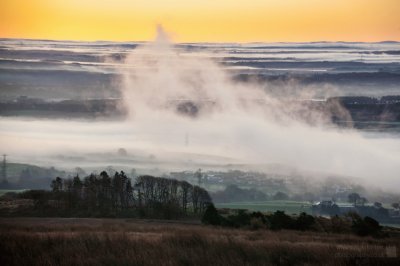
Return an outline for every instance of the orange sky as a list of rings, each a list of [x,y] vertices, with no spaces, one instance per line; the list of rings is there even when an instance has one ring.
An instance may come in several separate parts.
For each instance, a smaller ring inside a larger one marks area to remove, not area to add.
[[[168,31],[173,32],[173,40],[181,42],[215,42],[292,41],[365,41],[400,40],[400,0],[244,0],[110,0],[0,0],[0,37],[19,38],[37,38],[83,40],[149,40],[154,37],[156,24],[162,24]]]

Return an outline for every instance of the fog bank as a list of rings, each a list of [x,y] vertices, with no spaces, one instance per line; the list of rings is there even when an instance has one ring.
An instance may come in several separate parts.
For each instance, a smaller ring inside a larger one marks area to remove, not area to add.
[[[126,59],[126,64],[135,65],[135,68],[120,68],[125,81],[121,91],[130,115],[125,121],[101,121],[27,120],[11,118],[0,118],[0,141],[1,151],[23,160],[42,158],[49,158],[56,164],[55,155],[102,153],[113,151],[121,147],[125,148],[131,155],[143,161],[150,155],[154,155],[157,163],[176,161],[183,164],[199,159],[199,165],[214,165],[235,164],[255,166],[262,170],[262,165],[275,164],[285,165],[291,168],[330,175],[359,177],[366,184],[399,192],[400,182],[398,175],[400,168],[400,138],[396,135],[389,137],[384,134],[371,137],[354,130],[340,130],[331,124],[325,115],[308,109],[301,101],[286,101],[268,94],[265,89],[255,84],[234,82],[228,73],[218,64],[208,59],[184,55],[173,49],[167,35],[160,27],[156,40],[152,43],[142,45],[132,51]],[[297,98],[312,98],[312,90],[306,95],[296,95]],[[85,168],[85,160],[78,165]],[[296,98],[290,94],[286,98]]]

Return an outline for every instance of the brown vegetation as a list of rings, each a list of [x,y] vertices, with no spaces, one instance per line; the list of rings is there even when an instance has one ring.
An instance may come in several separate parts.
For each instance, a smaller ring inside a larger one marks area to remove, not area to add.
[[[125,219],[26,218],[25,218],[0,218],[0,265],[96,265],[100,264],[113,265],[294,265],[314,264],[323,265],[351,265],[355,263],[399,263],[400,237],[393,235],[384,239],[368,237],[361,238],[353,235],[316,232],[283,231],[230,229],[181,222]]]

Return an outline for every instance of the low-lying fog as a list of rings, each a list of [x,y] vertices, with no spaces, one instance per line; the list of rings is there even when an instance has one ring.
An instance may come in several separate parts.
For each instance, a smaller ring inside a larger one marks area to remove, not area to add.
[[[131,116],[125,121],[91,121],[45,120],[0,118],[0,140],[1,152],[9,154],[10,160],[62,168],[79,166],[91,168],[102,165],[157,168],[165,170],[223,167],[228,164],[268,171],[268,165],[275,164],[283,165],[289,168],[329,175],[358,177],[366,184],[400,192],[400,139],[398,135],[362,133],[355,130],[341,130],[331,125],[322,115],[306,109],[298,102],[283,102],[271,96],[255,84],[235,83],[219,65],[207,59],[182,56],[172,49],[165,33],[160,29],[156,41],[134,49],[125,63],[138,65],[135,69],[121,68],[125,83],[121,91]],[[201,107],[195,117],[178,113],[171,103],[190,101]],[[118,147],[128,150],[128,157],[114,155]],[[307,113],[307,123],[297,118],[299,113]],[[312,92],[309,93],[301,98],[312,98]]]

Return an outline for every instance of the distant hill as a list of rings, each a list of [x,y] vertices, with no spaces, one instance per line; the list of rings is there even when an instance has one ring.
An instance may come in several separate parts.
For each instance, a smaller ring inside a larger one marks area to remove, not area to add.
[[[58,170],[53,167],[47,168],[34,165],[17,163],[7,163],[7,171],[6,169],[8,183],[0,183],[0,189],[33,188],[49,188],[49,181],[55,178],[57,176],[64,177],[68,174],[64,171]]]

